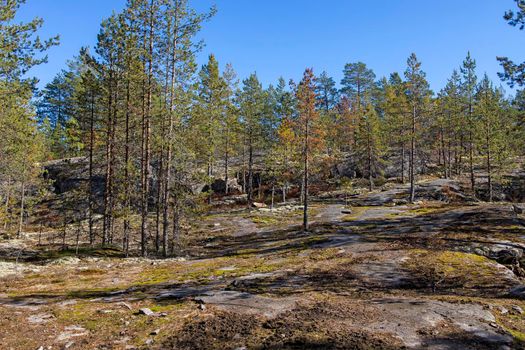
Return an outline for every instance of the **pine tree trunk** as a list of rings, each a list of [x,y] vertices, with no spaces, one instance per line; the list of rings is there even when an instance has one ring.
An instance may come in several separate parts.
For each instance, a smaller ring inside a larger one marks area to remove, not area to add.
[[[406,154],[405,147],[405,143],[403,140],[402,144],[401,157],[401,183],[404,184],[405,184],[405,159],[406,157],[405,152]]]
[[[106,130],[106,159],[104,199],[104,209],[103,230],[102,245],[104,246],[109,243],[109,238],[111,219],[112,212],[111,211],[111,203],[112,169],[113,145],[113,120],[114,90],[113,81],[114,77],[113,68],[114,70],[113,64],[110,64],[109,70],[108,91],[108,110]]]
[[[243,142],[242,162],[242,192],[245,193],[246,193],[247,188],[246,183],[246,148],[245,139]]]
[[[248,142],[249,142],[248,149],[248,177],[247,192],[248,206],[250,209],[253,203],[253,150],[252,139],[251,134],[250,134]]]
[[[463,133],[461,133],[460,138],[460,142],[458,154],[458,159],[457,163],[458,165],[457,170],[458,168],[457,175],[460,176],[462,175],[463,167],[463,161],[464,143],[464,137]]]
[[[7,180],[7,191],[5,199],[5,209],[6,217],[4,223],[4,230],[8,230],[7,229],[9,218],[9,206],[11,191],[11,180],[9,177]]]
[[[228,195],[229,193],[229,183],[228,185],[229,179],[228,175],[229,169],[229,154],[228,150],[226,150],[225,157],[225,167],[224,172],[225,170],[225,195]]]
[[[447,116],[447,124],[445,130],[446,137],[445,144],[445,149],[444,151],[446,155],[446,177],[447,179],[451,177],[452,176],[451,161],[451,141],[452,137],[451,126],[451,114],[452,113],[448,112]]]
[[[94,116],[95,112],[94,109],[95,101],[94,92],[92,89],[91,93],[90,110],[90,131],[89,154],[89,167],[88,174],[89,178],[88,191],[89,200],[88,207],[88,219],[89,241],[91,246],[93,246],[95,239],[93,224],[94,204],[94,189],[93,169],[94,147],[95,132],[94,129]]]
[[[445,145],[444,134],[444,130],[442,126],[441,131],[441,151],[442,153],[444,173],[443,174],[445,179],[448,178],[447,166],[447,162]]]
[[[471,129],[469,132],[469,154],[470,176],[471,188],[475,197],[475,180],[474,169],[473,154],[474,150],[473,137],[473,133]]]
[[[130,229],[131,201],[131,193],[130,195],[131,188],[129,171],[130,163],[130,99],[131,101],[130,92],[130,79],[128,74],[126,85],[125,130],[125,141],[124,170],[125,192],[124,197],[125,215],[123,225],[123,249],[127,258],[129,255]]]
[[[303,209],[303,232],[307,232],[309,228],[308,215],[308,184],[309,176],[308,178],[309,168],[309,119],[307,119],[305,125],[305,130],[304,153],[304,168],[303,191],[304,200]]]
[[[368,167],[369,183],[369,191],[371,192],[373,189],[373,185],[372,166],[372,154],[371,137],[370,133],[371,133],[370,127],[368,130],[367,143]]]
[[[437,163],[440,168],[443,165],[442,160],[442,146],[441,141],[442,135],[442,131],[440,130],[438,134],[438,139],[439,141],[437,147],[437,151],[438,159]]]
[[[117,75],[115,85],[115,96],[114,101],[112,122],[113,124],[111,128],[111,140],[112,148],[110,160],[110,184],[109,189],[110,191],[109,196],[110,200],[109,205],[109,218],[108,233],[109,243],[112,244],[114,235],[114,208],[115,202],[114,187],[116,152],[116,140],[115,142],[116,137],[117,123],[118,111],[119,89],[119,85],[120,81]]]
[[[212,161],[210,158],[208,161],[207,173],[208,177],[208,187],[209,185],[208,193],[209,191],[208,200],[208,205],[211,205],[212,203],[212,196],[213,192],[212,188],[213,184],[212,162]]]
[[[486,136],[487,158],[486,160],[487,164],[487,168],[488,184],[488,188],[489,202],[493,202],[493,195],[492,176],[491,155],[491,144],[490,135],[491,127],[490,123],[488,123],[486,132]]]
[[[178,27],[177,16],[178,6],[174,15],[174,21],[173,38],[171,48],[172,52],[170,66],[171,66],[170,79],[169,121],[167,154],[166,158],[165,181],[163,200],[164,204],[163,209],[163,254],[166,258],[168,254],[168,240],[169,218],[170,195],[171,191],[172,154],[174,126],[175,123],[173,113],[173,109],[175,104],[176,74],[177,49],[178,35],[179,32]]]
[[[474,196],[476,196],[475,185],[474,165],[473,162],[474,143],[473,136],[473,111],[472,96],[469,96],[469,155],[470,175],[471,189],[473,192]]]
[[[273,210],[274,206],[274,201],[275,189],[275,185],[276,184],[272,183],[271,200],[271,210]]]
[[[410,156],[410,167],[409,171],[410,183],[410,202],[413,203],[415,199],[415,144],[416,122],[416,106],[413,106],[412,121],[411,133]]]
[[[174,256],[177,252],[176,251],[176,247],[181,245],[180,244],[180,220],[181,212],[179,203],[177,198],[175,196],[175,201],[173,211],[173,227],[172,248],[172,253]]]
[[[162,145],[159,155],[159,164],[157,176],[157,187],[156,210],[156,217],[155,240],[155,250],[158,255],[160,250],[161,222],[161,216],[163,203],[162,199],[164,183],[163,179],[164,173],[164,148]],[[162,130],[164,127],[162,124]]]
[[[149,184],[150,172],[149,174],[150,160],[150,152],[151,116],[152,93],[153,75],[153,33],[154,21],[153,17],[154,13],[153,5],[155,0],[151,0],[149,12],[149,29],[147,67],[147,82],[145,82],[146,87],[145,106],[143,116],[143,141],[142,150],[143,148],[142,164],[141,217],[141,253],[143,257],[147,257],[147,249],[149,237],[148,230],[148,216]]]
[[[25,184],[22,180],[21,187],[21,195],[20,208],[19,223],[17,233],[17,238],[20,238],[23,228],[23,222],[25,207]]]

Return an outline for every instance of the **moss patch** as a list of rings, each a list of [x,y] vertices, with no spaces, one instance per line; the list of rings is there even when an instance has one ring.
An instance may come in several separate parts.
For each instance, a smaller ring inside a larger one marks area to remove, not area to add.
[[[409,260],[404,263],[404,267],[411,271],[416,278],[415,283],[420,286],[430,288],[435,291],[441,289],[470,291],[482,290],[487,292],[496,289],[500,286],[501,277],[501,273],[497,268],[494,263],[485,257],[473,254],[451,251],[446,251],[436,252],[425,250],[416,249],[411,251]]]

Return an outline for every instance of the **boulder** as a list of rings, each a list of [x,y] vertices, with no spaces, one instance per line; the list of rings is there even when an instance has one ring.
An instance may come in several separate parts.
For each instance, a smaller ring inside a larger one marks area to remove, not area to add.
[[[491,257],[495,259],[498,262],[505,265],[511,265],[516,264],[523,254],[522,251],[514,248],[507,248],[509,249],[505,249],[497,250],[498,251],[491,250]]]
[[[501,306],[498,308],[500,313],[503,315],[504,315],[508,314],[509,310],[502,306]]]
[[[50,314],[39,314],[37,315],[32,315],[27,318],[27,321],[32,324],[41,324],[46,323],[50,321],[55,318],[54,315]]]
[[[522,248],[511,246],[512,242],[503,241],[498,244],[474,244],[470,247],[466,247],[463,250],[469,253],[473,253],[479,255],[495,260],[499,263],[505,265],[514,265],[518,263],[524,256]]]
[[[252,205],[252,207],[260,209],[263,208],[267,208],[267,205],[264,203],[257,202],[253,202]]]
[[[156,314],[150,309],[148,308],[141,308],[138,313],[144,315],[148,316],[152,316]]]
[[[511,298],[512,297],[520,299],[525,299],[525,285],[519,285],[509,290],[508,294]]]
[[[245,194],[241,194],[243,195],[237,195],[225,197],[225,201],[229,201],[232,204],[246,204],[247,202],[247,195]]]
[[[224,179],[220,178],[219,179],[215,179],[211,186],[212,191],[215,193],[225,194],[226,192],[226,182]],[[236,178],[230,178],[227,183],[228,187],[228,191],[229,193],[236,192],[241,192],[242,188],[238,183]]]

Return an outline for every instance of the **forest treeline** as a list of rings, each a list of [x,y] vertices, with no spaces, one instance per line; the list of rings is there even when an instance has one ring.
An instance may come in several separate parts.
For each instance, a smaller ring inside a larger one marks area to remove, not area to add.
[[[14,229],[19,233],[32,205],[42,198],[49,184],[44,180],[42,163],[49,160],[72,157],[86,157],[88,181],[81,187],[81,195],[89,203],[82,217],[87,223],[87,236],[91,244],[121,244],[125,252],[138,247],[143,256],[151,252],[166,255],[176,253],[182,220],[199,206],[213,203],[212,185],[217,178],[224,179],[224,194],[232,192],[228,185],[238,183],[234,190],[246,194],[248,206],[270,191],[284,201],[291,192],[299,193],[305,208],[304,229],[308,228],[308,194],[312,186],[336,185],[343,182],[339,165],[351,162],[354,173],[346,176],[365,178],[370,191],[388,176],[410,184],[410,201],[415,201],[415,183],[419,175],[431,171],[444,177],[467,176],[473,192],[493,201],[493,184],[524,150],[525,90],[518,90],[514,96],[508,96],[498,84],[477,72],[475,60],[468,52],[440,91],[431,92],[422,64],[414,53],[409,56],[404,72],[378,77],[364,62],[346,63],[340,85],[326,72],[318,73],[308,67],[299,81],[280,79],[273,85],[264,88],[255,73],[241,80],[230,63],[221,67],[213,54],[202,68],[196,64],[196,55],[204,45],[195,39],[202,25],[213,17],[215,8],[203,13],[196,12],[186,0],[129,0],[125,9],[102,22],[96,46],[92,49],[85,48],[41,91],[35,90],[35,79],[27,79],[29,68],[45,62],[45,50],[58,43],[58,37],[43,42],[35,36],[42,22],[39,18],[28,24],[12,24],[17,11],[23,0],[0,0],[0,99],[2,119],[0,126],[0,170],[2,207],[0,217],[5,229]],[[500,57],[505,72],[500,75],[504,80],[522,87],[524,66]],[[510,24],[523,28],[525,10],[522,0],[517,0],[518,11],[504,14]],[[103,204],[98,204],[96,180],[103,176]],[[479,184],[475,169],[482,169],[487,179]]]

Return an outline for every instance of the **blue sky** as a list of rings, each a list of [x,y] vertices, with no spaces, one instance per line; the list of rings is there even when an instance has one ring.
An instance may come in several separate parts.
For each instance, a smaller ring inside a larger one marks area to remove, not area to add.
[[[206,25],[198,37],[205,40],[206,46],[197,59],[203,64],[210,53],[214,53],[222,65],[231,62],[241,79],[255,71],[264,84],[274,83],[280,77],[299,79],[306,66],[318,73],[325,70],[339,82],[344,63],[363,61],[381,77],[395,71],[404,71],[406,58],[414,51],[421,60],[432,88],[436,91],[442,87],[454,68],[459,65],[469,49],[477,61],[479,76],[485,72],[500,85],[497,72],[501,70],[496,60],[496,55],[505,55],[520,61],[525,60],[524,39],[525,33],[508,25],[502,17],[505,10],[515,7],[514,0],[378,0],[373,1],[351,0],[193,0],[194,7],[203,10],[216,3],[218,14]],[[49,51],[49,64],[33,69],[33,74],[41,80],[41,85],[49,81],[81,47],[94,45],[101,20],[124,6],[125,0],[28,0],[19,12],[18,20],[26,20],[34,16],[40,16],[46,21],[41,36],[61,34],[61,45]]]

